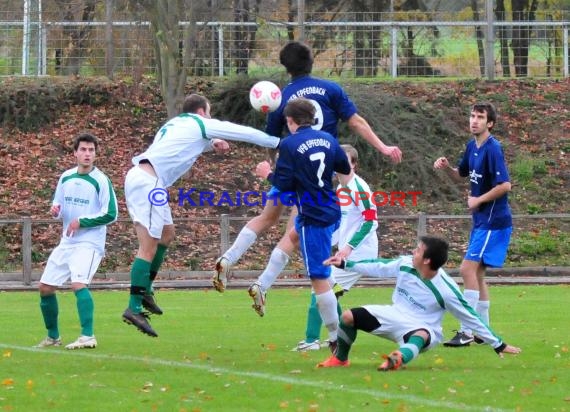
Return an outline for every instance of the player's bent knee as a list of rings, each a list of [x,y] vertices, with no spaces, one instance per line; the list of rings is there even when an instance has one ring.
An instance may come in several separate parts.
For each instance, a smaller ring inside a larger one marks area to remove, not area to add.
[[[365,308],[359,307],[351,309],[353,319],[353,324],[356,329],[362,330],[369,333],[377,329],[381,326],[380,322],[369,312]]]

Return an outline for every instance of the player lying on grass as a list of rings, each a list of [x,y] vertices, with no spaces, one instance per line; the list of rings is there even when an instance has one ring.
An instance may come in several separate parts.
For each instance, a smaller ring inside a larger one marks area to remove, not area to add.
[[[442,320],[446,311],[471,328],[484,342],[490,345],[501,358],[504,353],[518,354],[522,349],[507,344],[484,323],[473,308],[469,306],[455,281],[441,269],[448,257],[448,244],[445,240],[432,236],[422,236],[411,256],[404,256],[394,259],[378,259],[353,262],[334,256],[326,260],[324,264],[349,269],[367,275],[390,277],[397,278],[391,305],[368,305],[347,310],[343,312],[338,333],[338,345],[336,351],[331,357],[316,366],[321,367],[349,366],[348,354],[359,330],[390,340],[398,344],[400,348],[387,355],[383,355],[384,361],[377,369],[382,371],[395,370],[415,359],[422,352],[431,349],[442,341]]]

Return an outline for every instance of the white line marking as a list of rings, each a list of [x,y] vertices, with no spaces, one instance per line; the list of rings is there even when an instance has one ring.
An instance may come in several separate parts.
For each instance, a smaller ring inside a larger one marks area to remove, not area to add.
[[[173,366],[204,371],[214,373],[232,374],[238,376],[254,378],[296,385],[310,386],[322,389],[329,389],[333,390],[340,389],[344,392],[349,392],[355,394],[363,394],[382,399],[399,400],[425,406],[427,405],[439,408],[445,408],[453,410],[472,411],[501,412],[506,412],[510,410],[495,408],[488,406],[469,406],[462,403],[444,402],[432,400],[412,395],[403,395],[368,389],[355,388],[344,385],[340,385],[327,381],[315,381],[257,372],[246,372],[229,369],[191,363],[176,361],[154,358],[130,356],[131,355],[110,355],[91,353],[84,351],[75,351],[46,349],[5,344],[0,343],[0,348],[18,350],[37,353],[44,353],[52,355],[69,356],[73,356],[93,359],[132,361],[138,363],[144,362],[145,363],[164,366]],[[327,377],[323,375],[323,380]]]

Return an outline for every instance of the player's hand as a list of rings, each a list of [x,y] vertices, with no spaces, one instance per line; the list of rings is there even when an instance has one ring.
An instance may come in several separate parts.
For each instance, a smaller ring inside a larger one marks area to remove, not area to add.
[[[521,348],[510,345],[507,344],[503,350],[499,353],[497,354],[502,358],[503,358],[505,353],[512,354],[518,354],[522,352],[522,350]]]
[[[80,224],[78,219],[75,219],[71,221],[67,229],[66,234],[68,237],[72,237],[76,231],[80,228]]]
[[[444,169],[449,167],[449,163],[447,158],[445,157],[439,157],[434,163],[434,168],[437,169]]]
[[[50,209],[50,213],[52,216],[52,217],[56,218],[59,216],[61,209],[61,205],[57,204],[56,205],[52,205],[52,206]]]
[[[259,177],[265,179],[267,179],[268,176],[271,172],[271,166],[269,162],[268,161],[264,161],[259,163],[256,167],[255,174]]]
[[[229,152],[230,147],[228,142],[224,140],[220,139],[213,139],[212,142],[212,146],[215,152],[218,153],[225,153]]]
[[[470,196],[468,196],[467,199],[467,204],[468,208],[471,212],[476,211],[479,207],[481,203],[478,197]]]
[[[399,147],[397,146],[386,146],[385,150],[383,154],[389,157],[390,157],[391,161],[396,164],[400,163],[402,160],[402,153]]]
[[[349,256],[352,251],[352,249],[349,245],[345,245],[345,246],[336,252],[334,256],[337,257],[339,257],[346,260]]]
[[[340,257],[335,255],[330,257],[324,261],[323,262],[324,265],[327,266],[334,266],[339,267],[343,266],[344,259]]]

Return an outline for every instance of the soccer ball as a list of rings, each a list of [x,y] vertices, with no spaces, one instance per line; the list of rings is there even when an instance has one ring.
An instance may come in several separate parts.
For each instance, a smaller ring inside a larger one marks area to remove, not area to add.
[[[282,98],[281,91],[277,85],[269,81],[260,81],[251,87],[249,95],[251,105],[254,109],[263,113],[266,113],[274,111],[280,106]]]

